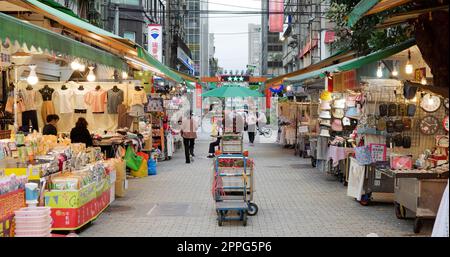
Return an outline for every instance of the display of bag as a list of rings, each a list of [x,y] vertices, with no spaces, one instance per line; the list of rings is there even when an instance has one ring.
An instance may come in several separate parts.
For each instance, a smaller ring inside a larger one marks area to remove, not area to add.
[[[138,170],[140,167],[143,161],[143,158],[135,153],[131,146],[128,146],[125,155],[126,166],[132,170]]]
[[[403,121],[404,120],[398,119],[394,121],[394,131],[397,132],[402,132],[404,130],[404,126]]]
[[[411,137],[409,136],[403,136],[403,143],[402,143],[404,148],[410,148],[411,146]]]
[[[148,175],[148,166],[147,161],[142,161],[141,164],[137,170],[132,169],[131,171],[131,175],[134,177],[147,177]]]
[[[331,128],[333,131],[337,131],[339,132],[343,130],[342,122],[341,119],[333,119],[331,126]]]
[[[361,114],[360,111],[357,107],[350,107],[345,114],[345,116],[346,116],[350,118],[359,119]]]
[[[417,108],[415,104],[411,103],[410,102],[407,106],[407,116],[413,117],[415,115],[416,109]]]
[[[402,121],[403,121],[403,124],[404,130],[411,130],[412,126],[412,122],[411,118],[405,117],[404,117]]]
[[[388,112],[388,108],[387,104],[383,103],[379,105],[379,116],[383,117],[387,116]]]
[[[393,139],[394,142],[396,147],[402,147],[403,145],[403,138],[401,134],[398,134],[394,136]]]
[[[398,116],[406,116],[407,114],[407,105],[405,103],[401,103],[399,104],[398,105]]]
[[[416,94],[418,87],[411,85],[407,80],[404,84],[403,89],[403,95],[406,99],[410,100],[414,98]]]
[[[388,116],[392,117],[393,116],[397,116],[397,104],[393,103],[390,103],[388,106]]]
[[[386,129],[386,122],[385,118],[381,117],[380,116],[377,122],[377,126],[376,127],[378,131],[385,131]]]
[[[354,148],[355,150],[355,155],[357,162],[361,165],[368,165],[372,163],[372,158],[369,146],[360,146]]]
[[[344,109],[333,109],[332,114],[333,117],[336,118],[341,119],[343,118],[345,113],[344,114]]]
[[[392,120],[388,120],[387,122],[386,120],[386,131],[389,133],[393,133],[395,131],[394,126],[394,122]]]
[[[356,95],[348,95],[346,98],[346,106],[349,107],[355,107],[356,105]]]

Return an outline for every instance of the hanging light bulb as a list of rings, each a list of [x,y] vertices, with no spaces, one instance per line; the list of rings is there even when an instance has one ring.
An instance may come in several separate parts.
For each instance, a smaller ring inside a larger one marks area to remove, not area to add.
[[[411,54],[409,49],[408,52],[408,60],[405,66],[405,70],[406,74],[412,74],[413,72],[413,67],[411,63]]]
[[[383,75],[382,66],[381,68],[381,63],[378,64],[377,73],[376,74],[378,78],[381,78]]]
[[[72,70],[79,70],[80,68],[80,64],[75,58],[75,60],[71,62],[71,66]]]
[[[128,73],[125,71],[123,71],[122,74],[122,79],[126,80],[128,77]]]
[[[31,85],[36,85],[38,82],[38,78],[35,70],[36,68],[36,66],[34,65],[30,65],[29,68],[30,68],[30,72],[28,77],[27,78],[27,83]]]
[[[96,77],[93,71],[94,67],[90,66],[91,67],[87,67],[89,68],[89,72],[87,76],[87,80],[90,82],[91,82],[95,81]]]
[[[393,65],[392,76],[397,77],[398,75],[398,71],[397,70],[395,61],[394,60]]]
[[[79,64],[79,69],[77,69],[81,72],[85,72],[86,66],[83,64]]]
[[[292,89],[291,85],[288,85],[286,89],[287,91],[291,91]]]

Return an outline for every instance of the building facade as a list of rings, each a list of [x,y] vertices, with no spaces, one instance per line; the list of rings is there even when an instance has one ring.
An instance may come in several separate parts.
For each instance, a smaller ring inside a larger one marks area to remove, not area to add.
[[[248,41],[248,70],[252,72],[249,73],[258,76],[261,74],[261,54],[262,46],[261,41],[262,37],[261,32],[261,25],[257,24],[248,24],[248,34],[249,32]]]
[[[209,39],[209,33],[208,16],[207,12],[208,8],[208,2],[204,1],[196,0],[187,0],[187,13],[185,21],[186,37],[186,41],[188,46],[191,51],[195,69],[194,76],[209,76],[209,55],[208,51],[209,45],[208,43]]]
[[[261,40],[262,44],[261,49],[261,75],[268,77],[273,77],[281,75],[284,73],[283,64],[283,43],[280,39],[280,36],[278,32],[269,32],[269,14],[267,13],[262,15]],[[269,6],[269,0],[261,0],[261,6],[263,10],[268,10]]]

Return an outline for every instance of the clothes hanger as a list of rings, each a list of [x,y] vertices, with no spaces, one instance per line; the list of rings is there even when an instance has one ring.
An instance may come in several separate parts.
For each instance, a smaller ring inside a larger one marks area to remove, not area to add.
[[[83,85],[79,85],[78,90],[84,90],[84,89]]]
[[[101,89],[101,86],[99,85],[97,85],[95,89],[97,90],[97,91]]]

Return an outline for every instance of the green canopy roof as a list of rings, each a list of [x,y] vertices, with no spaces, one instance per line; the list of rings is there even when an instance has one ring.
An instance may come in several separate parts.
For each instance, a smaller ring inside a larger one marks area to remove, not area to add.
[[[211,90],[202,94],[202,97],[216,97],[220,98],[233,97],[263,97],[263,95],[256,91],[243,87],[232,85],[224,85],[224,86]]]
[[[362,0],[356,5],[348,16],[347,24],[350,27],[354,26],[361,18],[364,14],[368,11],[380,1],[378,0]]]
[[[312,78],[320,77],[323,73],[328,72],[333,72],[346,71],[359,68],[365,65],[387,58],[402,51],[411,47],[415,45],[416,43],[415,39],[410,39],[404,42],[372,53],[366,56],[359,57],[342,63],[333,65],[317,70],[294,77],[285,80],[288,81],[300,81]]]
[[[143,59],[149,63],[149,64],[157,69],[162,73],[169,77],[171,79],[179,83],[183,83],[183,79],[177,74],[168,67],[163,64],[156,59],[151,55],[143,48],[139,46],[138,47],[138,57]]]
[[[71,16],[76,18],[81,19],[78,15],[73,12],[70,8],[68,8],[53,0],[39,0],[39,2],[41,2],[60,11],[65,13]]]
[[[109,66],[122,70],[126,67],[126,63],[121,58],[109,53],[87,45],[49,30],[37,26],[30,23],[26,23],[18,19],[0,12],[0,38],[3,39],[9,38],[12,42],[17,41],[22,45],[25,44],[29,47],[33,46],[37,48],[45,49],[51,52],[59,53],[86,59],[90,61]]]
[[[99,35],[111,37],[111,38],[122,39],[121,37],[98,27],[71,15],[67,14],[67,13],[60,10],[54,8],[37,0],[27,0],[25,1],[53,15],[62,19],[66,22],[70,23],[76,26],[91,32]]]

